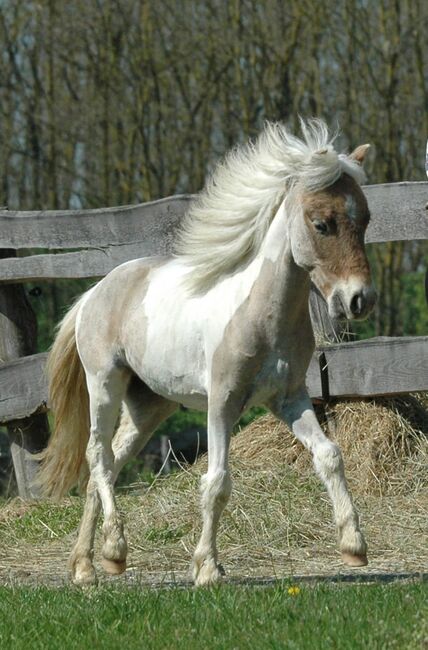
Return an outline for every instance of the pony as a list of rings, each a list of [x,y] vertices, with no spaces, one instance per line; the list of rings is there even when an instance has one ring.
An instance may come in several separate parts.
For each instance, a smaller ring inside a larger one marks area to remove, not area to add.
[[[253,405],[262,405],[288,424],[295,436],[311,451],[315,468],[331,499],[343,562],[354,567],[367,564],[367,547],[346,481],[340,448],[323,434],[305,387],[305,374],[315,346],[308,304],[311,280],[323,295],[333,318],[361,319],[371,311],[376,298],[363,239],[371,215],[360,186],[365,178],[362,166],[369,145],[361,145],[348,155],[337,153],[324,121],[310,120],[301,124],[302,137],[293,136],[282,123],[268,123],[255,141],[233,149],[215,169],[202,192],[185,214],[172,256],[137,259],[118,266],[79,299],[61,323],[47,362],[51,404],[55,417],[55,426],[40,466],[39,483],[45,495],[59,498],[86,476],[86,499],[78,536],[69,562],[73,582],[86,585],[97,581],[92,557],[96,524],[101,507],[104,515],[102,557],[103,568],[111,575],[125,571],[127,551],[123,520],[115,504],[114,483],[123,464],[142,449],[158,425],[181,405],[207,411],[208,439],[208,470],[201,480],[202,530],[192,561],[193,578],[196,585],[214,584],[223,574],[215,542],[220,517],[232,491],[227,453],[232,427],[243,412]]]

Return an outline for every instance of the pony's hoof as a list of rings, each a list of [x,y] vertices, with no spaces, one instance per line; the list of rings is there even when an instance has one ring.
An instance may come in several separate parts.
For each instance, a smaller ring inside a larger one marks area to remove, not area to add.
[[[74,585],[81,586],[92,586],[97,584],[97,578],[96,573],[94,567],[89,560],[84,562],[80,562],[75,565],[72,571],[72,581]]]
[[[210,586],[215,584],[221,581],[225,574],[224,569],[221,564],[216,564],[213,562],[207,562],[196,568],[198,569],[194,568],[193,572],[194,582],[195,586],[199,587],[202,586]]]
[[[367,555],[358,555],[352,554],[348,552],[342,552],[342,560],[346,565],[354,567],[360,567],[368,565]]]
[[[126,570],[126,560],[118,560],[118,561],[105,558],[102,558],[101,562],[104,569],[107,574],[112,575],[118,575],[122,573]]]

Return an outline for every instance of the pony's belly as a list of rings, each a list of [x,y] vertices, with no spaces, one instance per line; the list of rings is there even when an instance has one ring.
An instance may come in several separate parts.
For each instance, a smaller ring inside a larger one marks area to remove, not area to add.
[[[169,400],[177,403],[187,408],[203,411],[207,411],[208,406],[208,402],[206,394],[192,390],[180,390],[177,386],[177,388],[166,389],[165,385],[156,382],[149,379],[143,378],[143,380],[153,392]]]
[[[191,355],[183,349],[171,348],[166,345],[149,346],[141,358],[134,358],[130,364],[133,370],[152,391],[159,395],[186,407],[201,410],[207,410],[206,374],[203,359],[193,350]]]

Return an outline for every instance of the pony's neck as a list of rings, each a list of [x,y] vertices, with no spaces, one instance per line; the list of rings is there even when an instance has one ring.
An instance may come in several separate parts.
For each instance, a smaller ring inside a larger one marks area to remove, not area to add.
[[[261,248],[260,253],[265,262],[272,265],[271,285],[268,290],[266,297],[268,301],[276,305],[279,321],[277,327],[281,330],[291,327],[303,319],[309,318],[309,303],[310,281],[309,273],[297,265],[293,258],[290,235],[290,221],[291,215],[287,214],[285,205],[283,201],[273,220]]]
[[[288,216],[286,213],[285,202],[283,201],[271,223],[260,250],[261,256],[276,263],[289,249],[291,254],[291,246],[289,234],[289,225],[287,221]]]

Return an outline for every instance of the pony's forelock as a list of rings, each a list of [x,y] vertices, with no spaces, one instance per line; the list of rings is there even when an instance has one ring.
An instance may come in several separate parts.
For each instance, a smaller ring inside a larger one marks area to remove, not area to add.
[[[187,289],[192,293],[207,291],[220,277],[235,271],[257,254],[277,209],[289,191],[297,186],[304,191],[313,192],[330,186],[345,172],[361,184],[365,179],[364,172],[358,162],[343,154],[339,155],[333,146],[334,137],[330,136],[326,125],[322,120],[315,119],[305,122],[301,120],[302,139],[290,134],[283,124],[268,122],[256,141],[234,149],[218,164],[203,190],[190,208],[184,219],[175,248],[176,255],[190,267],[184,281]]]

